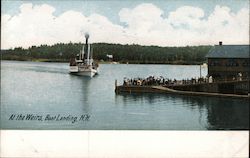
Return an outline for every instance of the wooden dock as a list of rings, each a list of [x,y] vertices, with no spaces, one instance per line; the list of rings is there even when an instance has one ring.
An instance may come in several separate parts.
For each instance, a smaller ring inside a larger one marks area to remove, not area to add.
[[[201,92],[189,91],[177,90],[170,88],[162,86],[134,86],[136,85],[122,86],[124,85],[118,86],[116,84],[115,89],[115,91],[117,94],[122,93],[159,93],[178,94],[179,95],[199,96],[217,97],[240,98],[245,99],[250,99],[250,95],[248,92],[248,95],[230,94],[219,93]]]

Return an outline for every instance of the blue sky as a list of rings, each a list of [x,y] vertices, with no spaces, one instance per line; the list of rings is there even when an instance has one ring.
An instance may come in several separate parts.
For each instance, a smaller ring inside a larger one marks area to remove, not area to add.
[[[174,10],[181,6],[189,5],[190,6],[201,7],[205,12],[208,16],[213,10],[216,5],[228,6],[234,13],[244,7],[248,7],[250,3],[246,0],[81,0],[83,1],[77,0],[55,0],[45,1],[41,0],[35,1],[36,0],[31,1],[27,0],[23,1],[7,0],[2,0],[2,13],[6,13],[12,15],[18,14],[20,5],[30,2],[35,5],[48,4],[56,8],[55,15],[59,15],[64,12],[69,10],[73,10],[81,12],[85,15],[89,15],[93,13],[96,13],[107,16],[113,22],[119,23],[119,19],[118,12],[123,8],[133,8],[142,3],[150,3],[154,4],[164,10],[166,14],[169,12]]]
[[[69,1],[65,0],[61,1],[10,1],[4,0],[2,3],[2,11],[1,16],[4,17],[6,25],[2,29],[4,36],[2,39],[6,38],[6,43],[2,43],[5,47],[24,46],[29,46],[28,41],[31,44],[37,45],[46,43],[51,44],[58,42],[67,42],[71,41],[76,42],[80,41],[80,37],[76,38],[71,38],[72,31],[67,33],[71,34],[65,37],[58,32],[52,35],[50,28],[40,28],[36,19],[45,14],[48,10],[48,16],[55,20],[53,22],[49,19],[42,21],[49,24],[47,26],[59,24],[67,26],[68,28],[75,29],[74,33],[85,31],[93,33],[93,42],[128,43],[135,43],[145,45],[158,45],[162,46],[175,45],[188,45],[211,44],[215,43],[218,38],[207,40],[198,38],[194,41],[190,39],[191,42],[186,42],[189,38],[193,38],[204,34],[204,38],[221,36],[220,33],[213,34],[213,30],[219,29],[228,31],[234,28],[239,30],[226,37],[229,38],[228,43],[249,43],[244,35],[249,31],[241,23],[239,17],[243,15],[242,21],[248,22],[249,12],[249,1],[245,0],[165,0],[154,1],[146,0],[132,0],[122,1],[116,0],[108,1],[110,0],[97,1],[93,0],[77,1]],[[183,33],[184,39],[177,39],[182,42],[169,42],[171,38],[162,36],[157,39],[157,36],[166,34],[165,36],[170,35],[174,38],[180,38]],[[120,38],[112,37],[112,39],[100,30],[107,31],[105,32],[114,30],[114,34]],[[23,13],[27,9],[37,17],[27,16]],[[74,20],[72,25],[64,19],[62,24],[62,17]],[[34,29],[32,32],[24,28],[21,30],[24,24]],[[28,39],[23,43],[15,41],[14,38],[18,39],[23,38]],[[46,37],[40,37],[41,34],[49,36],[46,41]],[[138,18],[143,19],[145,18],[147,22],[138,20]],[[95,38],[94,33],[98,32],[99,36]],[[227,23],[232,25],[223,27]],[[218,25],[214,25],[213,21],[217,22]],[[22,26],[13,26],[18,23]],[[61,16],[69,12],[67,16]],[[43,8],[42,11],[38,9],[39,7]],[[124,39],[127,37],[131,38],[128,40]],[[213,15],[218,16],[217,20]],[[15,29],[14,33],[10,28]],[[79,24],[74,22],[79,20]],[[21,11],[22,6],[28,6],[23,8]],[[147,37],[150,35],[155,38]],[[36,30],[42,32],[33,32]],[[239,31],[244,28],[243,32]],[[241,36],[234,37],[238,34]],[[101,25],[104,21],[105,25]],[[27,18],[31,19],[28,22]],[[34,43],[34,38],[37,39]],[[152,19],[146,17],[153,17]],[[91,28],[96,27],[95,30]],[[38,36],[41,38],[36,38]],[[231,39],[238,38],[234,40]],[[202,42],[197,42],[199,40]]]

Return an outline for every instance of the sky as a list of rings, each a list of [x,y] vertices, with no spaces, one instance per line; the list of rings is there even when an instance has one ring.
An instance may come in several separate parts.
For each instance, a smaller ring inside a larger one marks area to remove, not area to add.
[[[37,1],[27,1],[3,0],[1,3],[1,49],[7,49],[21,46],[27,48],[33,45],[37,46],[43,44],[51,45],[57,43],[80,42],[84,42],[84,34],[88,32],[92,43],[102,42],[109,43],[152,45],[163,46],[214,45],[221,41],[225,44],[249,44],[249,0],[157,0],[129,0],[125,1],[117,0],[87,0],[79,1],[61,0],[45,1],[41,0]]]

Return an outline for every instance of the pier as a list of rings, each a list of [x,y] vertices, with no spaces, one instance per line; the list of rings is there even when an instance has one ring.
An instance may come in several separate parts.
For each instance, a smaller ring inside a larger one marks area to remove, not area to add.
[[[115,92],[118,93],[126,92],[133,93],[144,93],[148,92],[155,93],[166,93],[186,95],[192,95],[213,96],[220,97],[243,98],[250,98],[250,90],[249,84],[250,80],[249,45],[223,45],[221,40],[218,45],[216,45],[212,48],[210,50],[206,56],[208,65],[208,73],[206,77],[201,77],[201,66],[200,69],[200,77],[198,78],[184,79],[180,80],[164,78],[162,76],[158,77],[151,76],[144,78],[124,79],[123,85],[117,86],[117,82],[116,80]]]
[[[118,85],[116,80],[115,87],[115,91],[117,94],[122,93],[160,93],[175,94],[182,95],[199,96],[220,97],[241,98],[250,99],[249,85],[250,79],[242,79],[242,78],[234,80],[226,81],[227,80],[221,81],[211,81],[207,78],[203,78],[186,80],[172,80],[161,78],[163,77],[155,78],[151,76],[145,79],[140,78],[132,79],[125,79],[122,85]]]

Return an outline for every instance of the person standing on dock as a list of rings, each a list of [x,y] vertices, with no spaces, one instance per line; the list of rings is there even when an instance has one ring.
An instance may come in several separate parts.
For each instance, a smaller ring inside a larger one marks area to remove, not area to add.
[[[208,80],[210,84],[211,82],[212,84],[213,80],[212,75],[211,77],[210,75]]]
[[[242,72],[238,73],[238,80],[241,81],[242,81],[242,73],[240,73]]]

